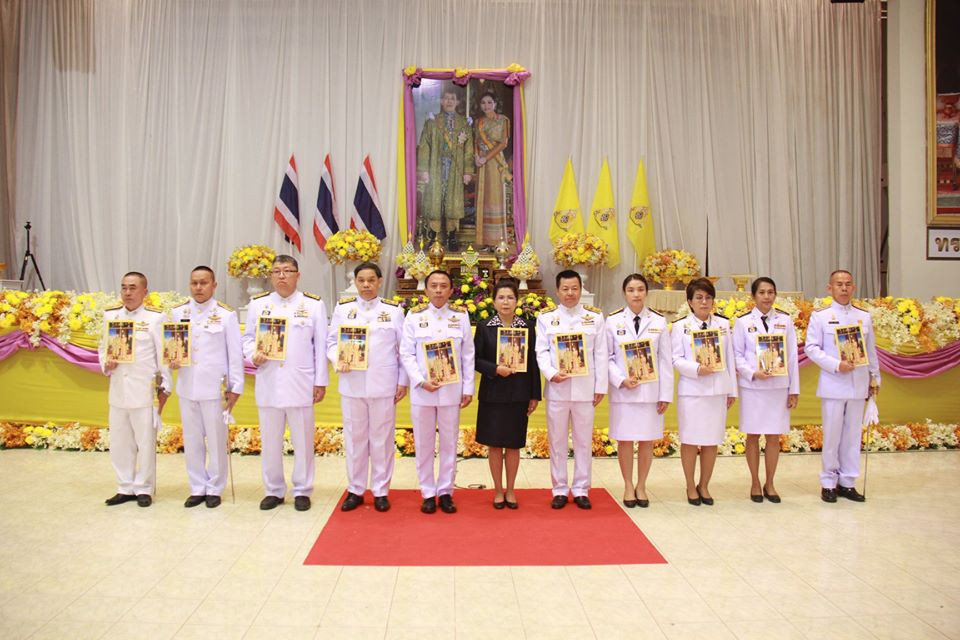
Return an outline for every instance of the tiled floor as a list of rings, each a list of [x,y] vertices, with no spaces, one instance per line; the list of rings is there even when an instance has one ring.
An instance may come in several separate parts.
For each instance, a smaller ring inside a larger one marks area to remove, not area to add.
[[[319,458],[313,510],[295,513],[290,503],[272,512],[260,512],[259,458],[233,458],[238,500],[214,510],[182,508],[187,489],[182,455],[159,456],[159,497],[149,510],[130,504],[107,508],[101,502],[115,490],[107,454],[16,451],[0,451],[0,638],[270,638],[417,638],[759,638],[960,638],[960,510],[955,491],[960,477],[960,452],[881,454],[870,457],[868,503],[822,504],[817,483],[818,456],[791,455],[782,459],[778,485],[783,504],[750,503],[744,459],[720,459],[712,489],[717,505],[695,508],[685,504],[679,459],[655,460],[649,484],[651,508],[626,510],[669,561],[669,565],[470,568],[305,567],[301,564],[344,487],[343,459]],[[594,461],[594,485],[620,498],[622,488],[615,460]],[[524,487],[546,487],[549,475],[547,461],[522,460],[520,484]],[[488,483],[485,460],[461,462],[458,484]],[[398,460],[394,487],[415,488],[413,459]],[[603,530],[582,544],[605,544]]]

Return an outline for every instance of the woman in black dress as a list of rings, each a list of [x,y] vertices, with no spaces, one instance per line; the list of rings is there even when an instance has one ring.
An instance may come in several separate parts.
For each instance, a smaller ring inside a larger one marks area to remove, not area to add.
[[[489,446],[489,463],[495,488],[494,509],[518,508],[514,488],[519,462],[519,449],[525,446],[528,417],[536,408],[541,397],[540,374],[535,355],[535,323],[515,315],[519,298],[516,281],[509,279],[500,279],[494,287],[494,305],[496,315],[478,324],[475,336],[475,368],[481,375],[477,419],[477,442]],[[498,331],[500,327],[526,329],[526,347],[523,351],[516,346],[520,343],[506,341],[498,363]],[[526,372],[516,371],[518,361],[525,360]],[[503,467],[506,466],[506,491],[503,482]]]

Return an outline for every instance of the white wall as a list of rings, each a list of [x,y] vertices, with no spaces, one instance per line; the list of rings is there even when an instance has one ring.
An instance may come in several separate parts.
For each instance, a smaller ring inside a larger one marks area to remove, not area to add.
[[[887,72],[889,156],[889,266],[888,293],[895,296],[909,296],[925,299],[935,295],[960,296],[960,261],[926,261],[926,125],[925,102],[926,98],[925,75],[925,0],[897,0],[889,3]]]

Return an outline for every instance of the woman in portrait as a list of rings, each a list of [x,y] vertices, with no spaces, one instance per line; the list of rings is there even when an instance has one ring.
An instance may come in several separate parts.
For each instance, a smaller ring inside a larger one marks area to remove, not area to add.
[[[536,408],[541,398],[540,374],[535,355],[535,324],[516,315],[519,298],[517,283],[511,279],[501,278],[495,286],[493,295],[496,314],[478,324],[475,335],[475,369],[482,374],[478,396],[476,441],[489,447],[489,463],[495,490],[493,505],[494,509],[516,509],[518,505],[514,490],[519,464],[520,449],[525,446],[528,417]],[[526,372],[519,372],[503,364],[497,364],[498,331],[501,327],[527,329]],[[504,466],[506,470],[506,482],[504,486]]]
[[[503,152],[509,142],[510,132],[510,119],[498,112],[500,106],[498,97],[490,90],[481,95],[479,102],[481,114],[476,120],[474,140],[477,171],[476,221],[477,233],[477,243],[480,247],[493,248],[503,239],[507,239],[507,207],[505,185],[513,180],[513,176]]]

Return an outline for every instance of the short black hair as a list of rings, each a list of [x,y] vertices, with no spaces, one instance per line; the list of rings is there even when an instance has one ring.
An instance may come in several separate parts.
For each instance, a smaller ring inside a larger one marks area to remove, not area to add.
[[[437,274],[440,274],[446,277],[450,283],[451,289],[453,285],[452,277],[446,270],[440,269],[435,269],[429,273],[424,281],[425,285],[427,282],[428,284],[431,277]]]
[[[775,283],[771,278],[766,276],[756,278],[751,285],[751,295],[755,297],[759,288],[760,284],[764,283],[768,283],[774,288],[774,292],[777,293],[777,287]]]
[[[358,276],[361,271],[368,269],[373,270],[378,278],[382,278],[382,272],[378,264],[371,261],[366,261],[361,263],[355,267],[353,272],[355,277]]]
[[[709,279],[702,277],[691,280],[686,287],[686,297],[688,301],[692,300],[695,293],[698,290],[708,294],[713,298],[716,298],[716,291],[714,286]]]
[[[496,283],[494,287],[493,295],[495,298],[500,289],[505,288],[511,290],[516,298],[519,300],[519,289],[517,281],[511,278],[500,278]]]
[[[646,279],[642,274],[636,273],[632,273],[625,278],[622,283],[622,291],[625,292],[627,285],[632,281],[641,281],[644,285],[645,290],[649,290],[649,285]]]
[[[273,264],[291,264],[299,272],[299,265],[296,259],[290,255],[284,254],[280,254],[275,257]]]
[[[140,278],[145,288],[148,288],[148,283],[147,278],[142,272],[136,271],[129,271],[123,275],[122,279],[123,279],[129,276],[134,276]]]
[[[210,274],[214,281],[216,281],[216,276],[214,271],[209,267],[205,265],[198,265],[191,270],[191,274],[197,271],[204,271],[210,273]]]
[[[571,269],[567,269],[559,272],[556,276],[556,287],[559,288],[562,279],[576,279],[582,288],[582,280],[581,275],[576,271]]]
[[[828,279],[828,282],[832,281],[833,277],[838,274],[843,273],[847,274],[848,275],[852,278],[853,278],[853,274],[849,271],[845,269],[838,269],[831,272],[831,273]]]

